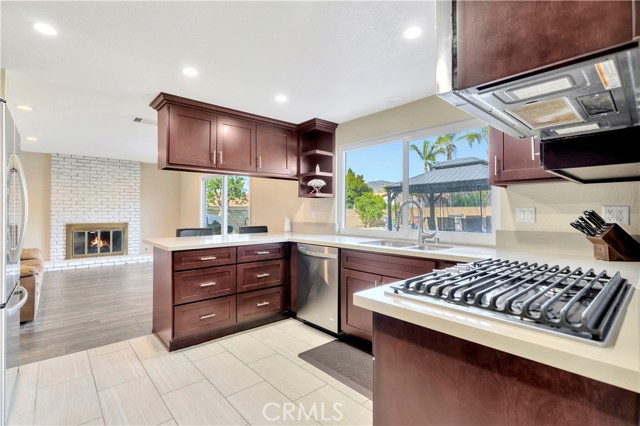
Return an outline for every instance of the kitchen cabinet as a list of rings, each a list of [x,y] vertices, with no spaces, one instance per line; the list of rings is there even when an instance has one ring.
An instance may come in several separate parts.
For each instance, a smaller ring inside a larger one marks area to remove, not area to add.
[[[262,125],[258,125],[257,130],[257,172],[281,175],[290,177],[297,175],[297,157],[298,137],[297,132],[274,126]]]
[[[289,307],[287,301],[289,280],[287,267],[288,243],[267,244],[190,250],[169,252],[154,247],[153,296],[153,331],[170,351],[284,318]]]
[[[192,165],[202,167],[215,167],[216,135],[216,116],[210,113],[177,106],[170,108],[169,115],[169,139],[171,143],[164,149],[168,151],[168,163],[179,165]]]
[[[375,313],[373,351],[375,355],[373,379],[373,425],[401,424],[456,425],[637,425],[640,419],[640,394],[482,345],[381,314]]]
[[[520,183],[529,183],[539,181],[559,181],[563,179],[544,170],[540,162],[540,140],[521,139],[512,137],[491,127],[489,133],[489,148],[490,184],[496,186],[505,186]]]
[[[299,197],[312,198],[322,198],[333,197],[335,136],[335,131],[337,124],[322,120],[314,119],[299,125],[299,132],[300,137],[299,148],[299,171],[300,175],[299,184]],[[321,179],[327,184],[316,193],[307,183],[314,179]]]
[[[164,93],[160,93],[150,104],[158,113],[158,165],[159,169],[238,175],[295,180],[299,180],[299,196],[316,198],[333,197],[334,148],[336,124],[316,118],[297,125],[291,123]],[[323,179],[327,184],[316,195],[307,184],[314,178]]]
[[[219,116],[217,122],[217,168],[241,171],[256,171],[256,124],[253,122],[229,117]]]
[[[639,36],[640,27],[634,25],[640,16],[640,3],[636,0],[620,1],[456,1],[454,6],[455,34],[455,58],[457,78],[453,88],[464,89],[480,85],[595,52],[609,49],[630,42]]]
[[[417,258],[347,250],[342,250],[341,263],[342,264],[340,281],[341,303],[341,330],[347,334],[370,341],[372,340],[372,311],[353,305],[353,294],[357,292],[409,278],[432,271],[437,265],[437,261],[429,259]]]

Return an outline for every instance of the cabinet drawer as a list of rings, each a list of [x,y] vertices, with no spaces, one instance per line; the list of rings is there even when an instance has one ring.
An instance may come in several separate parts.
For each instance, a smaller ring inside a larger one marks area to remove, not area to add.
[[[342,267],[344,268],[382,275],[393,278],[404,279],[415,277],[415,276],[430,272],[437,266],[434,260],[401,256],[388,255],[356,251],[352,250],[342,250]]]
[[[235,324],[236,320],[236,296],[230,296],[216,299],[182,305],[174,307],[174,337],[177,338],[189,336],[229,326]]]
[[[174,304],[179,304],[207,299],[215,297],[225,296],[236,292],[236,271],[234,265],[220,267],[199,269],[174,273]]]
[[[284,284],[285,270],[286,262],[283,258],[279,260],[239,264],[237,266],[237,291],[242,292],[277,286]]]
[[[173,259],[174,271],[209,267],[223,265],[233,264],[236,260],[236,247],[223,247],[221,248],[203,249],[199,250],[179,251],[173,253]]]
[[[285,243],[274,243],[272,244],[265,244],[245,246],[240,246],[236,248],[238,253],[237,260],[238,263],[284,258],[286,245]]]
[[[273,288],[240,294],[237,295],[237,301],[238,305],[237,318],[238,322],[248,321],[272,315],[283,311],[284,301],[284,288],[282,286]]]

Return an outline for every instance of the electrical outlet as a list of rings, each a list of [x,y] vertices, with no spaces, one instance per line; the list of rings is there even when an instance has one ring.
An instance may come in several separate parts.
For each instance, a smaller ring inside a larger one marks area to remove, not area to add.
[[[529,207],[527,208],[515,208],[516,214],[515,219],[516,223],[535,223],[535,207]]]
[[[630,206],[602,206],[602,216],[606,223],[616,223],[622,225],[629,225],[629,212]]]

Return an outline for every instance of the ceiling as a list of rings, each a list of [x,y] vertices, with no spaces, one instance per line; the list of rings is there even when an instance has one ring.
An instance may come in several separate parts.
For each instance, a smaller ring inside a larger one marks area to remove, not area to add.
[[[8,105],[22,135],[24,151],[73,154],[124,159],[155,163],[157,155],[156,128],[153,124],[134,123],[135,116],[156,121],[156,112],[147,105],[160,91],[295,123],[316,117],[340,123],[426,97],[435,93],[435,1],[403,2],[241,2],[57,2],[2,1],[1,6],[1,65],[6,71],[6,93]],[[56,28],[57,36],[45,36],[32,29],[34,22],[45,22]],[[403,31],[409,26],[421,26],[423,35],[413,40],[403,39]],[[181,70],[188,66],[196,68],[199,73],[197,77],[186,77]],[[289,99],[284,104],[273,101],[277,94],[285,94]],[[16,105],[30,105],[33,111],[17,110]],[[36,137],[37,141],[26,141],[25,137]]]

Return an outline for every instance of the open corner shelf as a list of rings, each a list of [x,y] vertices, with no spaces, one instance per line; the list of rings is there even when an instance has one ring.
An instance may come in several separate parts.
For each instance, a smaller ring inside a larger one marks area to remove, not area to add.
[[[322,156],[333,157],[334,153],[333,152],[317,149],[312,149],[314,150],[310,150],[300,153],[300,156],[304,157],[309,156],[315,155]]]
[[[333,177],[333,173],[329,172],[317,172],[314,171],[310,172],[304,173],[300,175],[301,178],[314,177]]]
[[[335,195],[327,193],[326,193],[308,193],[304,194],[299,194],[299,197],[304,198],[331,198]]]

